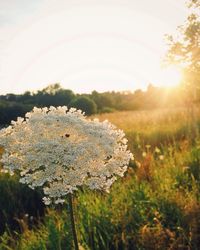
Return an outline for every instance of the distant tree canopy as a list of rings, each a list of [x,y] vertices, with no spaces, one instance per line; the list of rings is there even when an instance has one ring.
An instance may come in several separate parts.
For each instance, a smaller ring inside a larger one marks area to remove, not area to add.
[[[75,98],[75,94],[70,90],[61,88],[60,84],[53,84],[48,86],[42,90],[37,92],[36,96],[35,94],[36,102],[37,104],[41,106],[52,106],[50,105],[56,106],[60,106],[67,105]]]
[[[16,120],[17,117],[22,116],[23,116],[34,107],[30,105],[24,105],[20,103],[10,102],[0,102],[0,125],[2,125],[9,124],[11,120]]]
[[[188,7],[190,12],[185,23],[177,28],[177,35],[175,36],[169,35],[167,36],[169,48],[166,58],[167,62],[171,64],[178,64],[183,70],[183,83],[187,90],[188,91],[192,91],[195,95],[199,97],[199,93],[197,94],[200,90],[200,0],[190,0],[188,3]]]
[[[86,115],[91,115],[97,113],[97,106],[95,102],[93,100],[86,96],[80,96],[70,102],[70,107],[74,107],[75,108],[80,109],[85,112]]]
[[[139,89],[134,92],[109,92],[99,93],[95,90],[90,94],[76,94],[72,91],[68,89],[63,89],[58,83],[49,85],[45,88],[34,93],[28,91],[20,95],[11,94],[1,95],[0,98],[0,127],[10,123],[11,120],[15,120],[19,116],[23,117],[25,113],[31,110],[34,106],[41,107],[48,106],[61,106],[65,105],[69,107],[74,107],[83,110],[88,116],[96,113],[111,112],[115,110],[132,110],[151,109],[163,107],[168,107],[184,105],[184,100],[180,93],[180,89],[172,89],[172,90],[156,87],[154,87],[151,83],[146,91],[139,90]]]
[[[26,112],[31,110],[35,106],[39,107],[50,106],[61,106],[65,105],[69,107],[74,107],[82,110],[88,115],[105,112],[111,112],[115,110],[129,110],[152,109],[154,108],[180,106],[187,105],[188,101],[193,102],[200,102],[200,0],[188,0],[188,7],[190,12],[185,23],[177,28],[177,35],[175,36],[167,35],[169,48],[166,57],[166,62],[169,64],[177,64],[181,66],[184,73],[183,88],[174,88],[170,90],[164,88],[154,87],[151,83],[146,91],[143,91],[139,89],[132,92],[114,92],[116,91],[100,93],[94,91],[90,94],[76,94],[72,91],[68,89],[63,89],[59,83],[52,84],[43,89],[33,93],[28,91],[21,95],[17,95],[10,93],[0,96],[0,127],[10,123],[11,120],[15,120],[19,116],[23,116]]]

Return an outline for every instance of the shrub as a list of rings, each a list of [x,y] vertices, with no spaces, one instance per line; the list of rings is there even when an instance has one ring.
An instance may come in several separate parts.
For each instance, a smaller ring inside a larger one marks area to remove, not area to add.
[[[89,98],[85,96],[81,96],[77,98],[70,103],[69,106],[72,107],[79,109],[80,109],[85,112],[86,115],[91,115],[96,113],[97,111],[97,107],[95,102]]]

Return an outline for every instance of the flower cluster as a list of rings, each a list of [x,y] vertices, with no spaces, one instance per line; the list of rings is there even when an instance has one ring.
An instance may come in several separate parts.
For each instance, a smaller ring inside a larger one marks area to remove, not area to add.
[[[73,193],[79,186],[86,185],[91,189],[95,189],[108,191],[113,182],[115,181],[117,176],[123,176],[132,155],[127,149],[127,141],[124,137],[123,131],[117,129],[107,121],[101,122],[97,119],[91,120],[86,118],[82,112],[73,108],[69,109],[65,107],[35,108],[30,112],[26,114],[25,119],[19,117],[16,122],[13,120],[10,126],[0,131],[0,144],[4,149],[1,161],[5,170],[7,170],[11,173],[17,170],[20,174],[20,182],[28,184],[31,189],[42,185],[45,196],[43,199],[47,205],[54,201],[56,203],[60,203],[64,202],[64,196],[69,193]]]

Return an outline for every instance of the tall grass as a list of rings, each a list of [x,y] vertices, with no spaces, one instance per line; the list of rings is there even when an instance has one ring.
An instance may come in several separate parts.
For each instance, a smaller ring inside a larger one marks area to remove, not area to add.
[[[129,145],[136,159],[130,163],[129,171],[123,179],[116,182],[111,189],[110,194],[91,192],[85,189],[78,192],[75,199],[76,219],[80,246],[84,249],[104,250],[109,249],[128,249],[132,250],[137,249],[158,250],[173,249],[199,249],[200,243],[200,144],[199,130],[200,111],[196,108],[192,119],[186,109],[162,110],[131,112],[118,112],[99,115],[100,120],[108,119],[118,127],[124,130],[129,140]],[[0,249],[21,249],[25,250],[34,249],[72,249],[72,239],[69,224],[69,215],[66,211],[67,204],[56,208],[50,207],[38,222],[30,224],[28,220],[18,220],[19,226],[24,223],[23,230],[10,230],[10,226],[2,232]],[[15,188],[7,182],[9,193],[17,196]],[[1,176],[0,185],[4,179],[9,177]],[[10,213],[5,205],[5,212]],[[26,206],[23,200],[21,206]],[[18,194],[24,191],[17,190]]]

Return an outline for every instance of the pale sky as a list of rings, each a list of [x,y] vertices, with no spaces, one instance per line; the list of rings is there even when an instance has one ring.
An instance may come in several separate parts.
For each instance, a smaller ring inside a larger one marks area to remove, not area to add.
[[[187,11],[184,0],[58,0],[0,0],[0,94],[13,93],[22,93],[27,90],[34,91],[43,88],[52,83],[60,83],[65,88],[72,89],[75,93],[90,92],[94,90],[101,91],[120,90],[134,90],[140,88],[144,89],[150,82],[157,86],[172,85],[178,81],[178,75],[174,69],[162,70],[160,64],[166,49],[164,34],[170,34],[175,32],[177,26],[183,23],[187,15]]]

